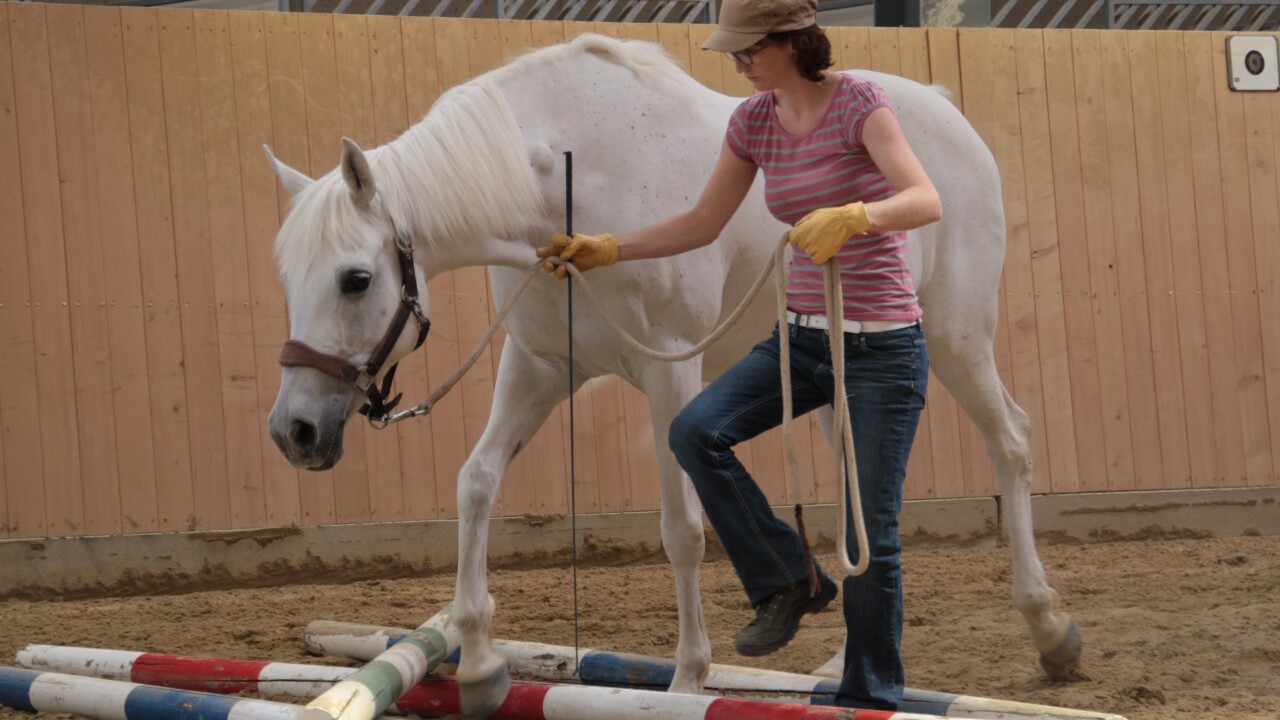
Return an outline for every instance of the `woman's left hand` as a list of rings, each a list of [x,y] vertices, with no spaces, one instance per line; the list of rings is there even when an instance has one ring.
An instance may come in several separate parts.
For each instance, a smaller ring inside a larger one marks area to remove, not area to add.
[[[814,263],[821,265],[833,258],[851,236],[865,234],[872,226],[865,207],[862,201],[839,207],[823,208],[811,212],[796,223],[790,232],[790,243],[806,252]]]

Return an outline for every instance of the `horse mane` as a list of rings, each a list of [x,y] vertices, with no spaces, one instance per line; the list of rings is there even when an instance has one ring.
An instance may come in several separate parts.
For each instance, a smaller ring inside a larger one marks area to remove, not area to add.
[[[366,151],[381,202],[399,228],[415,230],[418,237],[436,249],[455,248],[473,237],[516,237],[528,229],[528,219],[543,214],[544,207],[518,125],[498,86],[539,69],[587,52],[632,70],[641,80],[663,78],[693,82],[658,45],[642,42],[623,42],[606,36],[583,34],[571,42],[533,51],[441,94],[424,118],[386,145]],[[339,170],[334,169],[295,197],[276,241],[276,255],[283,275],[308,268],[322,250],[355,251],[364,219],[348,197],[349,191]]]
[[[516,121],[502,96],[492,84],[472,81],[444,93],[427,115],[392,142],[365,152],[375,181],[379,202],[401,230],[412,230],[420,240],[437,249],[458,246],[475,237],[514,237],[527,228],[528,219],[542,213],[542,202]],[[283,275],[304,272],[324,252],[359,252],[367,220],[350,200],[350,191],[339,169],[335,169],[295,196],[276,240],[276,257]]]

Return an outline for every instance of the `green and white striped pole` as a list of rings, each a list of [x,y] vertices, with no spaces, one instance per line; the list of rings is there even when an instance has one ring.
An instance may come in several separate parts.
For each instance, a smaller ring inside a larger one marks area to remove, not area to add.
[[[460,646],[460,637],[451,622],[451,604],[380,654],[351,676],[339,682],[308,704],[297,720],[374,720]],[[492,610],[494,600],[490,597],[489,602]]]

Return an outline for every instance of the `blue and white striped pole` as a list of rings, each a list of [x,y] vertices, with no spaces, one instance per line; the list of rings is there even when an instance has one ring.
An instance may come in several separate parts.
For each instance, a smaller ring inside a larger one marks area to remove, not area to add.
[[[4,667],[0,667],[0,705],[28,712],[67,713],[102,720],[297,720],[304,710],[303,706],[150,686],[126,682]]]

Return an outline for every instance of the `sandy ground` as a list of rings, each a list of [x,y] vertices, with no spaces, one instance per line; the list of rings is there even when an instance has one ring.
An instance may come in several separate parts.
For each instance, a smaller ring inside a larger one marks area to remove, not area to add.
[[[1051,580],[1084,632],[1086,680],[1054,684],[1043,678],[1024,626],[1009,600],[1010,558],[1008,549],[909,549],[905,556],[907,600],[904,652],[910,687],[1118,713],[1134,720],[1177,718],[1280,719],[1280,536],[1219,539],[1168,539],[1041,547],[1041,555]],[[417,578],[114,598],[0,602],[0,657],[9,658],[27,643],[61,644],[297,662],[324,662],[302,652],[301,629],[314,618],[413,627],[452,599],[452,573]],[[578,570],[582,646],[671,656],[676,639],[676,609],[670,568],[652,562]],[[768,658],[741,658],[732,651],[731,637],[751,614],[729,563],[719,558],[703,566],[703,598],[716,661],[805,673],[828,659],[837,646],[844,622],[834,609],[809,618],[791,645]],[[571,572],[566,568],[494,570],[489,579],[498,605],[497,636],[572,645]],[[15,718],[21,713],[0,708],[0,719]]]

